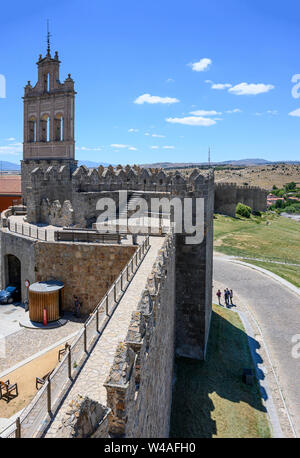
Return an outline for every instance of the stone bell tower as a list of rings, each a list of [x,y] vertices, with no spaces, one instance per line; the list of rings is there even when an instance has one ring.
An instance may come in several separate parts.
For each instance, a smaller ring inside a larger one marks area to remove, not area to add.
[[[52,58],[50,50],[50,35],[48,31],[48,45],[45,57],[40,56],[37,63],[38,69],[38,80],[35,86],[31,85],[30,80],[25,87],[24,99],[24,136],[22,170],[22,194],[26,204],[26,190],[31,184],[30,174],[37,166],[44,169],[54,166],[59,167],[65,164],[70,170],[70,175],[76,167],[75,154],[74,121],[75,115],[75,97],[74,82],[70,74],[62,84],[59,77],[60,63],[57,50]]]

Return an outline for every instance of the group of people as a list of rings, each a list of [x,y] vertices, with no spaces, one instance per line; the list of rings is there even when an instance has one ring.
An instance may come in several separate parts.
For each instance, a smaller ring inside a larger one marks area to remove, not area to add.
[[[230,291],[227,287],[224,291],[224,298],[226,307],[233,306],[233,292],[232,288]],[[217,292],[218,302],[219,300],[219,305],[223,305],[221,304],[221,300],[222,294],[220,288]]]

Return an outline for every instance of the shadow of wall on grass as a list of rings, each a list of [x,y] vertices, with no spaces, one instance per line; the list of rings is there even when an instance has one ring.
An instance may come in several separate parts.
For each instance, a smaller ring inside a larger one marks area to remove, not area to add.
[[[210,395],[215,392],[222,398],[235,403],[246,403],[256,411],[267,412],[262,402],[262,394],[260,390],[259,383],[256,378],[253,386],[246,385],[242,381],[243,368],[254,368],[249,347],[247,334],[215,312],[213,312],[206,362],[182,358],[176,359],[176,379],[174,385],[170,437],[187,437],[209,438],[218,434],[216,421],[212,417],[212,412],[216,409]],[[239,420],[230,416],[234,415],[229,402],[223,417],[218,419],[224,424]],[[257,352],[261,345],[255,340],[249,337],[255,353],[255,364],[263,362]],[[259,379],[264,378],[263,372],[259,371]],[[232,430],[229,423],[228,431]]]

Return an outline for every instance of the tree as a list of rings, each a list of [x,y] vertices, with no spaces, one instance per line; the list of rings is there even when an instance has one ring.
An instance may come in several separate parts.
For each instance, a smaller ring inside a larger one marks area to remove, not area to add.
[[[243,217],[248,218],[251,216],[252,211],[251,207],[248,206],[241,203],[238,203],[236,207],[236,214]]]
[[[296,183],[294,182],[289,182],[291,183],[287,183],[285,186],[285,188],[287,192],[290,191],[294,191],[296,188]]]

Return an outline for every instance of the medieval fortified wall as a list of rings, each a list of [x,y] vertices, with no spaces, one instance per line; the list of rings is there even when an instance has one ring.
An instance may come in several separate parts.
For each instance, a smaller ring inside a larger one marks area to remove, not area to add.
[[[104,196],[114,199],[118,216],[124,211],[124,202],[120,204],[120,191],[126,194],[125,208],[137,194],[149,203],[152,198],[165,198],[167,202],[177,199],[184,209],[186,198],[191,202],[191,212],[195,223],[197,201],[203,203],[203,217],[200,223],[204,235],[196,242],[186,239],[185,226],[182,233],[157,234],[166,240],[145,281],[145,287],[132,316],[126,339],[120,343],[105,386],[107,391],[107,405],[96,409],[93,400],[84,404],[106,415],[102,423],[98,419],[89,433],[97,436],[154,437],[167,437],[169,430],[174,355],[204,360],[210,328],[212,297],[213,243],[213,210],[233,215],[237,201],[244,202],[255,210],[264,210],[263,194],[254,188],[243,189],[229,185],[217,185],[215,189],[213,171],[203,172],[195,169],[188,178],[177,172],[168,175],[164,171],[127,167],[89,169],[77,166],[75,155],[75,99],[74,82],[70,75],[62,84],[59,79],[59,62],[57,52],[52,59],[49,48],[46,56],[38,59],[38,81],[34,87],[28,81],[24,96],[24,151],[22,165],[22,182],[23,198],[27,208],[26,223],[85,229],[91,229],[98,218],[97,201]],[[56,278],[65,282],[65,310],[71,310],[73,293],[82,299],[84,312],[91,313],[135,251],[136,246],[128,244],[112,244],[41,241],[11,232],[9,227],[1,227],[1,254],[2,286],[6,286],[18,262],[20,266],[19,280],[22,287],[22,299],[26,299],[24,283],[26,278],[31,282]],[[171,207],[170,215],[171,225],[178,222]],[[78,422],[82,422],[85,416],[80,414]],[[145,216],[154,216],[147,211]]]
[[[259,187],[245,186],[239,186],[234,183],[215,183],[214,189],[215,197],[215,203],[214,212],[234,217],[236,213],[236,206],[239,202],[252,208],[253,211],[258,212],[263,212],[267,210],[267,199],[268,191]]]

